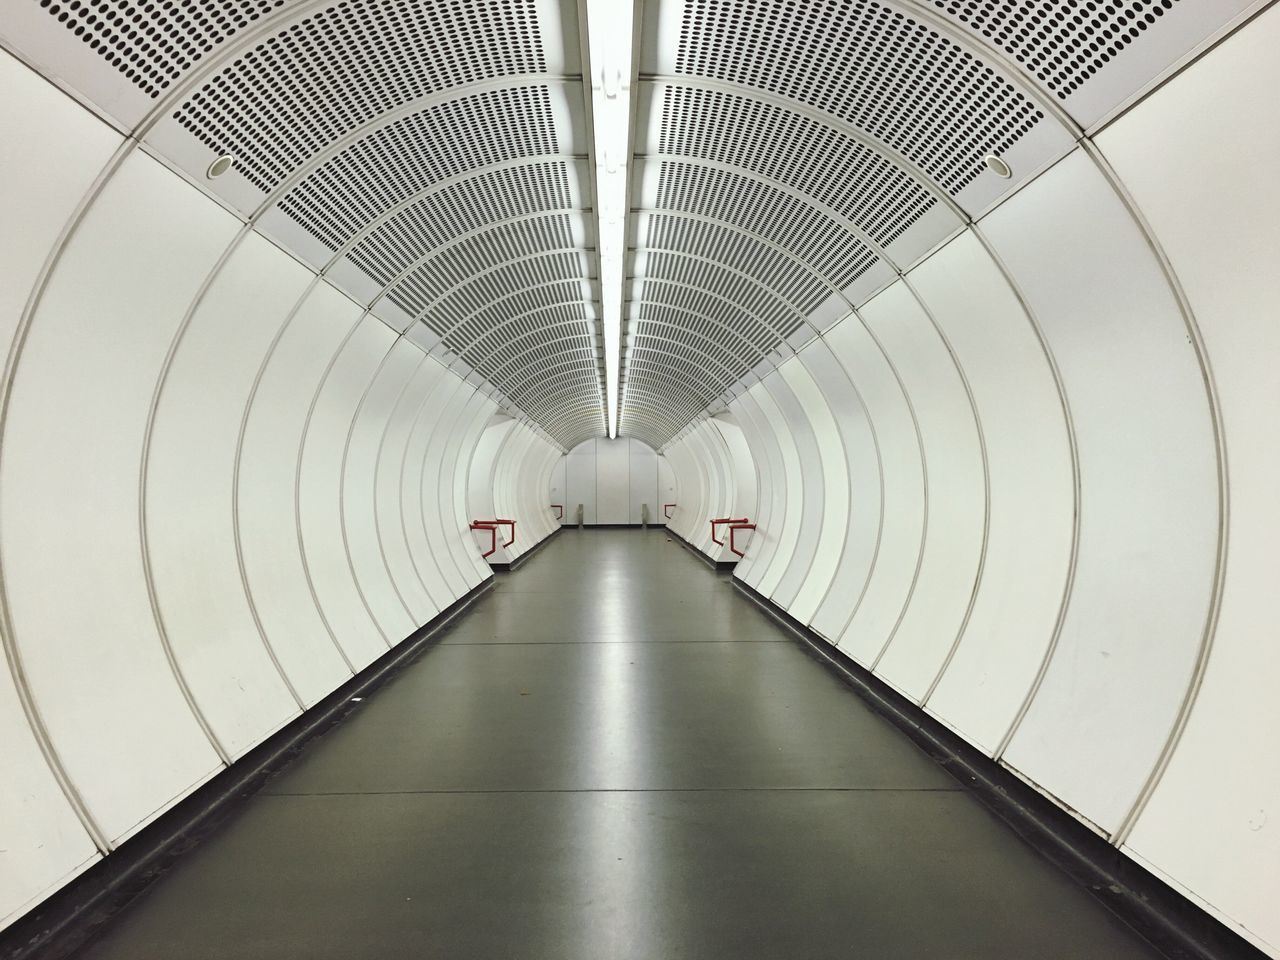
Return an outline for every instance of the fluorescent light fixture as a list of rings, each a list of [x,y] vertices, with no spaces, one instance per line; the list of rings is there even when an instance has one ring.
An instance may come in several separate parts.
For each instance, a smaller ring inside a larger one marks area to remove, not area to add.
[[[625,236],[630,118],[630,89],[634,0],[586,0],[593,118],[597,225],[604,345],[606,361],[607,423],[609,437],[617,436],[621,347],[620,338],[623,278],[626,248]]]

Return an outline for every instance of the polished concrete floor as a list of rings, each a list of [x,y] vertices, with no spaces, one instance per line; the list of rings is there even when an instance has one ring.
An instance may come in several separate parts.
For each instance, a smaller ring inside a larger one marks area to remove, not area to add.
[[[868,960],[1037,960],[1154,957],[1123,925],[1043,861],[735,590],[659,530],[566,531],[459,619],[434,647],[277,777],[221,830],[185,858],[117,919],[84,956],[93,960],[496,958],[637,958],[864,958]]]

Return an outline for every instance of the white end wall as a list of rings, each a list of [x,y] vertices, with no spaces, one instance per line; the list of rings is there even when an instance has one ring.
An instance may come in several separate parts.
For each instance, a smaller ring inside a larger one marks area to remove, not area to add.
[[[662,504],[668,501],[672,483],[661,476],[660,458],[654,450],[642,441],[629,437],[610,439],[601,437],[582,442],[569,451],[563,462],[563,475],[557,472],[545,488],[554,502],[564,504],[564,525],[576,525],[578,508],[581,504],[584,525],[640,525],[646,510],[650,526],[665,526]]]

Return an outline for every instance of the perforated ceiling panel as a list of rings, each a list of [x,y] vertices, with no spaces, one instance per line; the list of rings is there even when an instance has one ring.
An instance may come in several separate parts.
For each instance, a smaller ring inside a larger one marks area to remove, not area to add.
[[[1078,137],[1261,1],[1236,0],[645,0],[638,40],[624,311],[621,428],[659,447],[694,418],[874,295],[993,204],[1074,148]],[[146,142],[149,148],[414,341],[488,380],[567,446],[604,429],[601,310],[577,1],[567,0],[10,0],[0,24],[3,43]],[[214,181],[204,177],[211,161],[225,151],[236,159],[232,171]],[[997,155],[1013,174],[1002,179],[986,161]]]
[[[150,98],[156,98],[182,74],[220,44],[267,13],[284,4],[285,0],[228,0],[199,4],[176,0],[151,0],[147,3],[125,0],[36,0],[44,10]]]
[[[1176,60],[1250,7],[1249,0],[1054,0],[926,0],[950,20],[1008,58],[1062,104],[1085,128],[1134,94]]]
[[[598,317],[587,198],[579,156],[584,152],[581,79],[563,72],[576,9],[572,2],[553,4],[561,32],[550,58],[544,48],[544,29],[557,19],[533,0],[344,0],[312,13],[235,59],[174,112],[178,125],[213,152],[233,152],[239,177],[271,204],[259,226],[330,275],[378,315],[464,372],[476,371],[567,446],[579,441],[587,407],[596,412],[591,435],[603,429]]]

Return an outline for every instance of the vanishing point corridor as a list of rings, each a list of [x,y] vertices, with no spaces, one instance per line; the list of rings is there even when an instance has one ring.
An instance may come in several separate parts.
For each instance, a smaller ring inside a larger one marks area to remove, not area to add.
[[[495,586],[439,635],[437,643],[269,783],[224,828],[186,857],[109,927],[84,960],[434,958],[557,957],[565,960],[856,957],[872,960],[1119,960],[1154,957],[1121,923],[1046,863],[730,584],[659,530],[565,530],[517,572],[498,576]]]

